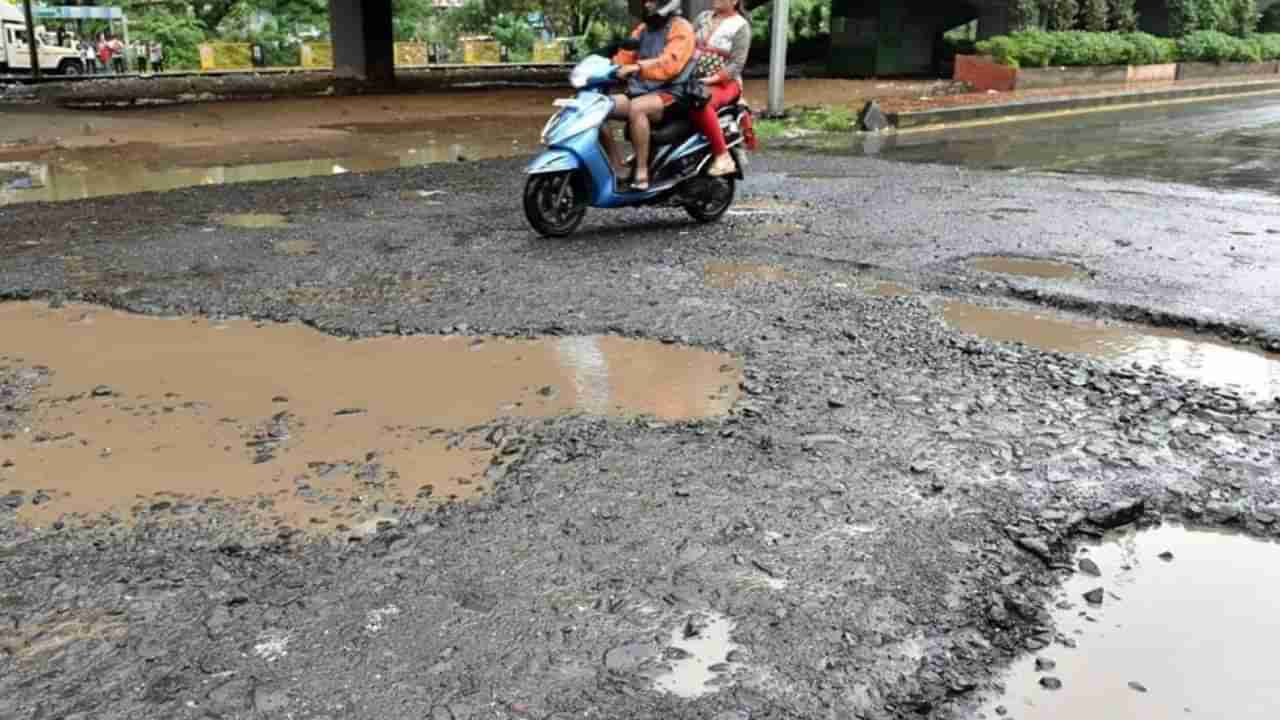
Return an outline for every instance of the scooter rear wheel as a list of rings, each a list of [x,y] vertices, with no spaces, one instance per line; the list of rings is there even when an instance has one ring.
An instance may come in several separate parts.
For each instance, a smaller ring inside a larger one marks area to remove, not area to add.
[[[561,238],[573,233],[585,217],[588,201],[586,188],[581,174],[575,170],[557,173],[537,174],[529,177],[524,190],[523,203],[526,216],[533,229],[543,236]]]
[[[692,218],[699,223],[710,223],[718,221],[733,204],[736,190],[736,183],[733,177],[720,177],[700,176],[688,181],[689,185],[685,193],[687,198],[683,205]]]

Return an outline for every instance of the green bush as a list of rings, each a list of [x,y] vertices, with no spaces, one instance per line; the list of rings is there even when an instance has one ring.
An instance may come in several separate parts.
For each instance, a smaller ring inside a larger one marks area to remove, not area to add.
[[[1178,40],[1179,56],[1183,61],[1214,62],[1256,62],[1262,60],[1256,43],[1213,30],[1203,30],[1186,35]]]
[[[1263,61],[1269,61],[1280,60],[1280,34],[1258,34],[1250,37],[1249,40],[1257,44],[1258,51]]]
[[[1126,63],[1135,65],[1172,63],[1177,61],[1179,57],[1177,42],[1171,39],[1158,37],[1144,33],[1128,33],[1123,36],[1131,49]]]
[[[991,56],[996,62],[1014,67],[1163,64],[1181,61],[1218,62],[1255,62],[1280,59],[1280,34],[1253,34],[1241,39],[1222,32],[1208,30],[1191,33],[1177,40],[1157,37],[1144,33],[1049,32],[1030,29],[976,43],[978,53]]]
[[[1019,46],[1011,36],[998,36],[976,43],[975,47],[978,53],[989,56],[998,63],[1012,67],[1020,67]]]

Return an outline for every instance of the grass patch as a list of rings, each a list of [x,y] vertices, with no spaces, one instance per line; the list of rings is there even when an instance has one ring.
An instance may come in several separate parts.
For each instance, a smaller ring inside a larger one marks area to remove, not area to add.
[[[855,131],[857,124],[857,114],[851,110],[841,107],[808,107],[794,109],[783,119],[761,119],[756,126],[758,136],[765,140],[783,138],[798,131],[824,133],[845,133]]]

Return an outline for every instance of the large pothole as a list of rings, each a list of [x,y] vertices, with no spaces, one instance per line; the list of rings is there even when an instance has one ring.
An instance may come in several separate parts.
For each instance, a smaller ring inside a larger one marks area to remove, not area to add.
[[[511,432],[494,421],[577,413],[611,416],[647,416],[670,421],[722,416],[736,400],[742,366],[730,356],[692,348],[611,337],[579,337],[518,340],[454,336],[342,340],[302,326],[143,317],[92,307],[13,303],[0,306],[5,345],[0,367],[48,367],[48,380],[32,398],[25,427],[0,439],[0,491],[25,522],[43,523],[71,513],[86,519],[106,511],[123,518],[136,511],[201,512],[219,504],[243,504],[278,523],[352,526],[412,505],[471,497],[486,490],[485,469],[512,451]]]
[[[1235,346],[1192,333],[1163,328],[1145,327],[1071,319],[1049,312],[994,308],[959,302],[945,305],[944,316],[948,324],[961,331],[1001,341],[1025,343],[1045,350],[1086,354],[1119,363],[1135,363],[1162,368],[1171,375],[1215,386],[1232,388],[1258,399],[1280,398],[1280,356],[1247,347]]]
[[[1073,264],[1055,260],[1020,257],[992,256],[974,257],[969,263],[976,269],[988,273],[1048,279],[1070,280],[1086,277],[1086,273]]]
[[[1153,530],[1125,534],[1082,549],[1078,559],[1081,571],[1065,582],[1056,610],[1057,643],[1016,664],[1005,679],[1006,695],[988,703],[983,715],[1030,720],[1075,720],[1079,718],[1138,718],[1160,720],[1188,718],[1274,718],[1280,716],[1280,686],[1274,682],[1273,652],[1280,640],[1280,602],[1274,593],[1280,586],[1280,547],[1242,537],[1166,526]]]

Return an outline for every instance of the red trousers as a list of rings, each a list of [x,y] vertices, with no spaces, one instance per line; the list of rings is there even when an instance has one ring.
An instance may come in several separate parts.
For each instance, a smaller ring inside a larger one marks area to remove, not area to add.
[[[700,109],[692,111],[691,118],[698,130],[709,140],[713,155],[718,156],[728,151],[718,118],[717,111],[722,108],[735,102],[741,95],[741,87],[737,81],[731,81],[727,83],[708,86],[711,96],[709,102]]]

